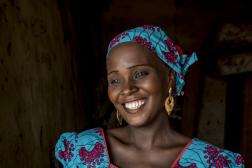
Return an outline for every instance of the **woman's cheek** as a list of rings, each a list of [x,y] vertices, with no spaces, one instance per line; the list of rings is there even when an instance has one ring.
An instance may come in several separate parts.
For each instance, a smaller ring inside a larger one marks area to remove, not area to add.
[[[119,92],[119,90],[118,92],[119,88],[114,86],[109,86],[108,91],[108,96],[111,102],[113,103],[115,101],[116,97]]]
[[[152,75],[154,76],[150,76],[144,83],[143,87],[150,91],[151,92],[156,92],[161,90],[161,83],[160,79],[156,76]]]

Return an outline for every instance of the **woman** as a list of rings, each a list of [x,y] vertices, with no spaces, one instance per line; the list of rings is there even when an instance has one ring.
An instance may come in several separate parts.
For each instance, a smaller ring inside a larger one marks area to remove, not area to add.
[[[178,133],[171,128],[168,117],[172,111],[174,105],[174,101],[173,97],[179,95],[185,83],[184,78],[188,68],[192,64],[197,60],[195,52],[189,56],[185,55],[181,51],[159,27],[151,26],[142,26],[124,32],[120,34],[111,41],[108,48],[107,61],[108,95],[116,110],[118,121],[121,125],[122,119],[129,125],[123,127],[106,130],[99,128],[90,129],[80,133],[66,133],[62,134],[56,145],[55,154],[58,160],[67,168],[83,167],[94,168],[116,167],[139,168],[169,168],[167,167],[178,168],[235,167],[244,167],[242,157],[238,154],[225,150],[219,148],[195,138],[192,139]]]

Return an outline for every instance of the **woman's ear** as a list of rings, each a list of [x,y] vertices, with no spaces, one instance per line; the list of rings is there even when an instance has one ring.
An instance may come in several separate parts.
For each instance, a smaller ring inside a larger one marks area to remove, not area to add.
[[[175,82],[175,76],[173,71],[169,69],[170,70],[166,70],[165,77],[165,83],[164,87],[165,87],[164,89],[166,94],[167,94],[168,96],[169,92],[170,87],[172,89],[172,93],[174,88]]]
[[[168,72],[168,87],[173,89],[174,87],[174,83],[175,85],[174,81],[175,83],[175,76],[173,71],[171,70],[169,71]]]

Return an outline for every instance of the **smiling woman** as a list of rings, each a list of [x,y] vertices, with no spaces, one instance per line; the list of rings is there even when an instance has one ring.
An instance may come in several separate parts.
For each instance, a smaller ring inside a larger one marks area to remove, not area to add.
[[[110,42],[107,55],[107,65],[108,95],[117,112],[117,117],[119,124],[123,118],[128,125],[117,128],[109,129],[95,128],[79,133],[66,133],[62,134],[56,145],[55,154],[58,160],[63,164],[65,168],[76,167],[101,168],[107,167],[146,168],[169,168],[167,167],[178,168],[233,167],[244,167],[242,157],[238,154],[214,146],[196,138],[190,138],[178,133],[171,128],[169,121],[169,117],[174,105],[173,97],[179,95],[185,83],[184,77],[190,65],[194,63],[197,59],[195,52],[190,55],[183,54],[180,48],[174,45],[170,38],[158,27],[154,26],[142,26],[123,32],[117,36]]]
[[[165,80],[165,75],[161,75],[162,73],[161,69],[164,69],[163,73],[168,72],[164,67],[161,68],[157,65],[162,65],[161,61],[156,58],[153,53],[146,48],[140,44],[136,44],[132,42],[127,43],[123,43],[115,47],[111,52],[107,60],[108,82],[108,94],[109,98],[122,117],[129,125],[134,126],[142,126],[147,123],[155,117],[162,108],[161,102],[166,96],[164,91],[168,84]]]

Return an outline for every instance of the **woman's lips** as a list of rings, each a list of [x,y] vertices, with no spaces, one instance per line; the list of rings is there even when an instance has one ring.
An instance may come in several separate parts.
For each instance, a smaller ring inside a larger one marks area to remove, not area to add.
[[[146,101],[146,99],[137,99],[139,100],[130,101],[123,104],[124,108],[127,112],[134,113],[136,113],[139,109],[145,105]]]

